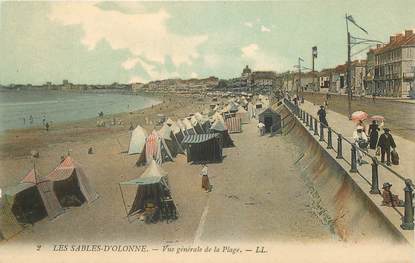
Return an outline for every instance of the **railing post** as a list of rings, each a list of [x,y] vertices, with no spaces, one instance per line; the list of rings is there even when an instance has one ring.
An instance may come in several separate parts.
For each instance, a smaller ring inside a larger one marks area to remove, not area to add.
[[[413,193],[412,195],[413,190],[411,186],[412,183],[410,179],[406,179],[405,181],[405,185],[406,185],[404,189],[405,194],[404,207],[405,208],[404,213],[402,220],[401,228],[405,230],[414,230],[414,216],[413,197]]]
[[[304,123],[306,124],[307,122],[306,121],[306,117],[308,113],[304,111],[303,122]]]
[[[328,127],[328,134],[327,145],[327,149],[331,149],[333,148],[332,143],[332,131],[330,127]]]
[[[342,150],[342,135],[340,134],[338,134],[337,143],[337,154],[336,158],[339,159],[343,159]]]
[[[323,123],[320,122],[320,136],[319,141],[324,141],[324,128]]]
[[[309,130],[312,131],[313,131],[313,118],[310,114],[310,116],[309,123],[310,121],[309,126]]]
[[[318,135],[317,136],[319,135],[318,130],[318,126],[317,119],[314,118],[314,135]]]
[[[371,163],[372,169],[372,177],[371,188],[370,193],[373,194],[380,194],[378,179],[378,162],[375,156],[374,158],[373,156],[372,161],[372,165]]]
[[[305,121],[306,126],[310,125],[309,124],[309,115],[307,111]]]
[[[351,170],[350,168],[349,172],[353,173],[357,172],[357,165],[356,154],[357,156],[356,151],[356,147],[353,143],[351,146]]]

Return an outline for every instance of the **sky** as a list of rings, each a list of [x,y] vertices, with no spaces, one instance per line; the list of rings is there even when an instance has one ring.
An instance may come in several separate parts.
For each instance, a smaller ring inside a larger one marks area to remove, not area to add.
[[[348,0],[308,0],[301,0],[268,2],[50,2],[0,2],[0,84],[43,84],[47,82],[60,83],[65,79],[73,83],[95,84],[144,82],[169,78],[199,78],[214,76],[227,79],[240,76],[244,66],[248,65],[254,70],[272,70],[281,72],[294,69],[299,57],[303,58],[305,67],[311,68],[311,46],[318,46],[318,57],[315,61],[315,69],[320,70],[344,63],[347,55],[345,13],[351,14],[356,22],[368,31],[368,35],[351,25],[352,35],[388,42],[391,35],[415,28],[415,6],[412,0]],[[361,45],[353,48],[352,53],[365,49],[368,45]],[[367,52],[361,52],[352,59],[364,59]]]

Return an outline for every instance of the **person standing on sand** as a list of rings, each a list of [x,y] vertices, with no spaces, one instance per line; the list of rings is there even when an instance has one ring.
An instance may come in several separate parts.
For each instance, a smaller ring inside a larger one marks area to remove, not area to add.
[[[208,168],[206,164],[203,164],[202,167],[201,175],[202,177],[202,190],[203,188],[206,192],[207,193],[211,191],[211,186],[209,181],[208,172]]]
[[[29,119],[30,124],[33,124],[33,116],[31,115],[30,114]]]
[[[49,129],[49,123],[47,121],[45,125],[46,131],[50,130]]]
[[[26,124],[26,120],[24,116],[23,118],[23,120],[24,126]]]

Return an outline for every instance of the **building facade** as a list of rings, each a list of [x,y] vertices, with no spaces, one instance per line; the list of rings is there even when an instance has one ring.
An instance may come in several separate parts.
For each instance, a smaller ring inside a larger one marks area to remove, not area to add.
[[[375,75],[373,81],[375,86],[375,90],[380,93],[377,95],[399,97],[405,97],[409,96],[412,82],[414,78],[414,74],[412,70],[415,65],[415,33],[411,30],[406,30],[404,34],[398,34],[390,37],[389,43],[374,50],[375,60]]]

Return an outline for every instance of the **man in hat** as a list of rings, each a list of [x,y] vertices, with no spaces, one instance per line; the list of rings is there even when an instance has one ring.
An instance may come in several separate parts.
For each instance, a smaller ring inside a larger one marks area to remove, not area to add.
[[[388,183],[390,182],[385,182],[387,183],[384,183],[382,188],[383,190],[382,195],[383,199],[382,201],[382,205],[392,207],[401,206],[403,205],[403,201],[399,199],[398,195],[393,195],[391,191],[392,184]]]
[[[391,164],[391,157],[390,159],[391,153],[391,148],[395,149],[396,147],[396,145],[392,136],[390,133],[390,129],[388,128],[383,128],[384,132],[379,138],[378,145],[381,149],[381,162],[384,163],[385,161],[385,153],[387,158],[387,163],[386,163],[389,167]]]
[[[321,123],[325,125],[325,126],[322,127],[328,127],[328,123],[326,117],[326,111],[324,106],[322,105],[321,105],[319,110],[318,110],[317,114],[319,117],[320,124]]]

